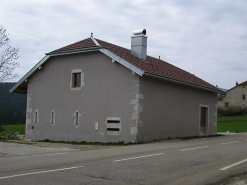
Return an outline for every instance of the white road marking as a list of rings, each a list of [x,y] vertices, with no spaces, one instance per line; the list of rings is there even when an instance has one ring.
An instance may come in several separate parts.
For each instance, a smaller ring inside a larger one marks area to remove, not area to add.
[[[156,154],[155,154],[143,156],[136,157],[123,159],[113,161],[113,162],[117,162],[130,160],[142,158],[154,156],[162,155],[165,153],[158,153]]]
[[[220,169],[218,170],[225,170],[240,164],[246,162],[247,162],[247,159],[243,160],[233,164]]]
[[[68,152],[64,152],[62,153],[58,153],[44,154],[37,155],[23,156],[14,157],[6,158],[0,158],[0,160],[9,159],[21,158],[32,157],[46,156],[55,155],[59,155],[67,153]]]
[[[51,170],[36,172],[22,174],[14,175],[10,176],[0,177],[0,180],[3,179],[11,178],[16,177],[31,175],[46,173],[53,172],[68,170],[80,168],[85,167],[83,166],[79,166],[75,167],[66,168]]]
[[[180,150],[181,151],[185,151],[198,149],[205,148],[210,147],[208,146],[203,146],[201,147],[191,148]]]
[[[221,143],[221,145],[230,144],[235,143],[240,141],[235,141],[231,142]]]

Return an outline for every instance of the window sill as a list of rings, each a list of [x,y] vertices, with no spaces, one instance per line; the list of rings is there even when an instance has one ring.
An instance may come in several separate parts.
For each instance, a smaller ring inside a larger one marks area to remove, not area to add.
[[[73,87],[72,86],[71,91],[80,90],[81,90],[82,87]]]

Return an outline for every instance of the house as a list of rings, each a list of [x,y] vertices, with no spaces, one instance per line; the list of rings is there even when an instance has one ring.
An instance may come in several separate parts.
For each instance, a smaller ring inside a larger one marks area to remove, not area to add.
[[[240,107],[245,108],[247,104],[246,98],[247,92],[247,81],[246,81],[239,84],[236,81],[236,86],[226,91],[226,96],[222,95],[218,97],[218,106],[221,107]]]
[[[11,93],[27,93],[26,138],[30,140],[42,140],[46,139],[60,141],[116,142],[121,141],[129,142],[157,140],[167,138],[217,134],[217,93],[223,93],[223,91],[193,75],[162,60],[147,55],[147,41],[146,30],[141,30],[132,33],[130,50],[95,38],[92,36],[86,39],[50,52],[39,62],[11,89]]]

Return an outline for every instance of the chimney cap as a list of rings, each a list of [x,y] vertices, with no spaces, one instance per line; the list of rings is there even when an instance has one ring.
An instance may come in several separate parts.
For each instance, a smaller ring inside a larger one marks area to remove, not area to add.
[[[142,35],[140,34],[145,35],[146,35],[146,29],[141,29],[143,30],[139,30],[133,31],[133,35]]]

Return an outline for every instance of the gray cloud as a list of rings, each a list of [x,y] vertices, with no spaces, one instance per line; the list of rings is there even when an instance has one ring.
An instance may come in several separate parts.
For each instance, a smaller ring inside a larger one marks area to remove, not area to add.
[[[148,35],[148,54],[155,57],[161,56],[162,59],[195,75],[214,85],[218,85],[225,88],[231,88],[237,81],[241,82],[246,80],[247,67],[245,66],[247,55],[246,51],[247,47],[247,2],[242,0],[235,1],[227,0],[222,1],[204,0],[200,1],[188,0],[146,1],[141,0],[131,1],[120,0],[116,1],[111,0],[105,1],[96,0],[74,1],[50,1],[46,0],[38,1],[25,0],[18,2],[9,0],[1,3],[0,12],[0,17],[1,23],[7,30],[11,38],[13,46],[20,48],[20,57],[21,67],[15,71],[20,75],[16,80],[20,79],[29,70],[43,57],[45,53],[72,43],[89,37],[92,31],[95,37],[130,49],[130,40],[131,32],[137,29],[146,28]]]

